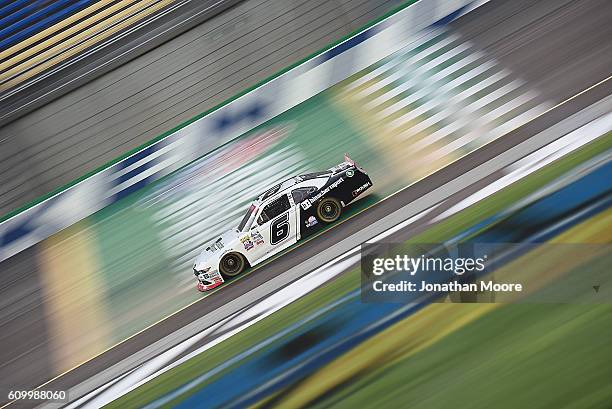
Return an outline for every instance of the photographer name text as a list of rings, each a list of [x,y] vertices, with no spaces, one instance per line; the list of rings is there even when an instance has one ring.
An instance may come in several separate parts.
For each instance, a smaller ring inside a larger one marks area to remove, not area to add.
[[[408,281],[402,281],[395,283],[385,283],[382,281],[373,281],[372,288],[377,292],[453,292],[457,291],[472,292],[482,292],[486,291],[501,292],[523,292],[523,285],[519,283],[498,283],[490,280],[486,281],[482,280],[477,283],[462,283],[455,281],[440,283],[433,283],[421,280],[420,284]]]

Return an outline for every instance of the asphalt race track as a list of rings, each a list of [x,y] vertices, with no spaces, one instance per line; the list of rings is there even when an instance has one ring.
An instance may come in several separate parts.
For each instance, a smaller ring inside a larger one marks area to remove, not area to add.
[[[219,320],[231,312],[228,306],[234,300],[242,298],[244,303],[256,302],[263,294],[265,283],[276,277],[285,275],[296,265],[312,266],[304,269],[299,273],[303,275],[330,260],[323,255],[329,250],[387,216],[482,164],[497,157],[513,147],[611,94],[612,86],[608,79],[612,65],[612,26],[608,25],[612,18],[612,4],[604,0],[566,1],[522,1],[513,2],[493,1],[453,23],[452,28],[496,57],[500,62],[519,74],[542,93],[542,97],[560,105],[518,129],[357,215],[348,221],[338,225],[330,232],[303,244],[287,255],[264,265],[252,274],[222,289],[202,302],[198,302],[52,381],[44,387],[50,390],[66,390],[87,380],[106,369],[206,315],[215,312]],[[27,254],[21,254],[3,263],[3,273],[13,277],[27,262]],[[468,186],[451,198],[451,202],[460,199],[490,180],[495,175],[481,175]],[[105,379],[97,379],[70,396],[72,401],[121,373],[107,374]],[[38,328],[33,313],[22,318],[32,320],[31,333],[8,339],[14,343],[19,339],[36,339]],[[24,374],[34,387],[48,381],[44,371]],[[19,291],[35,293],[37,282],[19,282]],[[32,367],[36,361],[36,354],[21,357],[25,367]],[[10,285],[0,290],[0,297],[16,289]],[[177,332],[173,342],[179,342],[188,335]],[[45,350],[45,345],[37,345],[34,349],[41,355]],[[0,367],[0,378],[7,378],[6,367]],[[11,351],[16,346],[10,343],[2,349]],[[164,348],[169,348],[174,344],[166,344]]]
[[[323,264],[340,256],[355,246],[387,230],[391,227],[444,200],[441,205],[413,224],[393,234],[387,240],[404,240],[430,226],[431,220],[463,199],[499,178],[502,172],[490,171],[491,167],[500,168],[524,156],[536,148],[557,139],[563,130],[573,129],[592,120],[591,116],[582,117],[579,113],[575,121],[565,119],[560,125],[557,121],[575,110],[603,97],[606,102],[598,104],[596,116],[609,111],[612,106],[612,100],[603,96],[610,91],[602,88],[596,92],[586,93],[575,99],[576,103],[564,105],[565,109],[549,117],[538,120],[508,135],[515,143],[509,143],[508,139],[489,145],[481,151],[456,163],[359,214],[348,221],[335,227],[333,231],[300,246],[291,253],[291,257],[285,256],[273,261],[246,277],[224,288],[206,300],[194,304],[59,378],[44,387],[67,388],[78,386],[70,391],[72,397],[81,396],[99,387],[215,323],[248,306],[256,303],[293,281],[307,274]],[[229,326],[208,335],[175,357],[173,361],[189,354],[203,345],[233,329]],[[532,143],[531,150],[521,149],[519,154],[507,152],[524,140]],[[467,185],[450,195],[453,183],[459,181]],[[539,138],[548,139],[540,144]],[[538,138],[529,138],[534,134],[538,134]]]

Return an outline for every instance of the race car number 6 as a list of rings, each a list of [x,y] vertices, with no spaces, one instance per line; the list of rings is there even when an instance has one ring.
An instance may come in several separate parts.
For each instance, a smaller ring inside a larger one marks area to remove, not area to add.
[[[276,244],[288,237],[289,233],[289,222],[288,213],[285,214],[272,222],[271,227],[271,244]]]

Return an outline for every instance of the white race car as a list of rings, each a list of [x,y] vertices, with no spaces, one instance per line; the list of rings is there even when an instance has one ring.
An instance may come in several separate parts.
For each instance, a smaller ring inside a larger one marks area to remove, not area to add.
[[[298,241],[315,233],[324,226],[338,220],[346,206],[372,186],[372,182],[366,172],[346,155],[343,162],[329,170],[296,176],[272,187],[259,196],[249,207],[242,220],[237,227],[228,231],[206,246],[193,264],[193,270],[197,280],[197,288],[201,291],[210,290],[220,285],[227,279],[237,276],[247,268],[254,266],[292,245]]]

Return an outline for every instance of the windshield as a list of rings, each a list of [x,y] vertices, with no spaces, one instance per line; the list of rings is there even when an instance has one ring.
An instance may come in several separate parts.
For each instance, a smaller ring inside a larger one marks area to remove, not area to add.
[[[256,209],[256,205],[251,204],[249,208],[239,224],[237,228],[239,231],[243,231],[249,220],[254,213]]]

